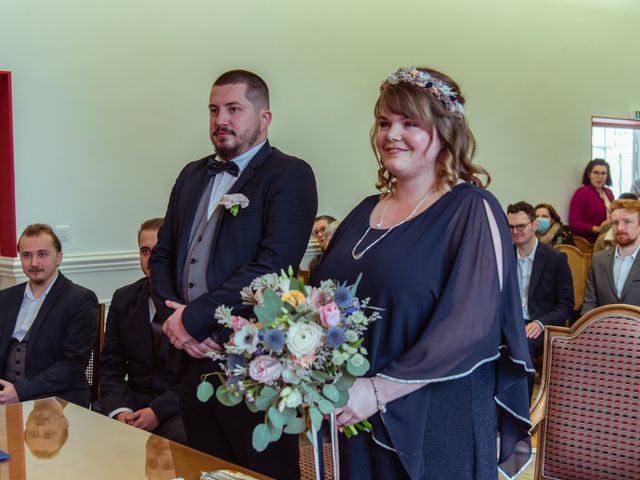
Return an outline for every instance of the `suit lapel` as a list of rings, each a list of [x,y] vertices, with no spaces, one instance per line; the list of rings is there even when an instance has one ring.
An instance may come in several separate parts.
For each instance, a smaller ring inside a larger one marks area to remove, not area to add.
[[[615,257],[615,247],[605,250],[607,257],[606,268],[606,272],[607,280],[612,292],[613,296],[619,300],[619,298],[615,284],[613,273],[613,265]]]
[[[264,163],[266,159],[270,156],[273,150],[268,141],[266,141],[262,148],[257,152],[242,172],[240,176],[232,186],[228,192],[228,194],[238,193],[247,182]],[[219,220],[215,228],[212,245],[214,250],[210,260],[211,262],[215,257],[215,250],[222,225],[229,217],[230,215],[226,210],[222,210]],[[251,198],[248,199],[251,203]]]
[[[546,252],[543,247],[541,243],[538,244],[534,258],[532,268],[528,291],[528,297],[531,297],[541,277],[544,268]]]
[[[622,300],[634,281],[638,276],[640,272],[640,254],[636,256],[631,269],[626,279],[621,293],[620,300]]]
[[[14,297],[10,301],[3,315],[4,319],[2,327],[0,331],[1,336],[0,341],[0,352],[4,349],[9,342],[16,325],[18,313],[21,307],[27,283],[20,286],[20,288],[16,288]]]
[[[58,273],[58,277],[46,297],[28,333],[29,339],[27,350],[27,355],[36,342],[32,341],[36,338],[44,324],[46,317],[55,305],[63,292],[64,288],[69,281],[60,273]]]

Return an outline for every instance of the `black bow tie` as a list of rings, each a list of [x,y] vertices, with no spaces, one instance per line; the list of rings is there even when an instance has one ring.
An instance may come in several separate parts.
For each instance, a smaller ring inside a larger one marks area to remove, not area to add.
[[[209,175],[212,176],[225,171],[231,175],[237,177],[239,173],[239,167],[235,162],[231,161],[220,161],[210,156],[207,161],[207,170]]]

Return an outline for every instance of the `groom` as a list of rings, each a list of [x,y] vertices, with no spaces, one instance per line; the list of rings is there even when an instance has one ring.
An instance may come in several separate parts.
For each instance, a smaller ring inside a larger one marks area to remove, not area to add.
[[[158,313],[165,319],[163,329],[173,345],[188,354],[181,383],[180,402],[188,443],[195,448],[278,479],[299,479],[297,436],[286,435],[259,454],[252,449],[251,437],[254,426],[263,421],[263,414],[252,414],[243,404],[232,408],[223,406],[213,397],[204,404],[196,399],[196,389],[202,375],[218,368],[206,355],[219,347],[227,338],[213,316],[219,305],[235,307],[234,313],[250,315],[241,301],[240,290],[258,276],[292,266],[296,269],[306,249],[317,208],[317,196],[314,175],[309,165],[270,146],[266,136],[272,118],[267,85],[258,75],[242,70],[225,72],[214,82],[209,99],[210,134],[216,153],[187,165],[180,174],[173,187],[162,227],[150,261],[152,292]],[[227,209],[221,203],[238,205]]]

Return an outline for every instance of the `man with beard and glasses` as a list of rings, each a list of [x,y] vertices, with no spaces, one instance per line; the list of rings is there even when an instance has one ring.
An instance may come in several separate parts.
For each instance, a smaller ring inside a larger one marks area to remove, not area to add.
[[[611,203],[611,214],[612,226],[616,247],[599,252],[593,256],[588,278],[584,301],[581,312],[583,314],[599,306],[618,303],[640,306],[640,261],[637,257],[640,246],[640,200],[617,200]]]
[[[61,242],[48,224],[34,224],[26,227],[19,240],[17,247],[24,273],[29,278],[28,282],[0,291],[0,405],[47,397],[56,396],[88,408],[91,396],[85,373],[98,330],[98,302],[95,293],[68,280],[58,269],[63,257]]]
[[[251,413],[244,404],[231,408],[223,406],[214,398],[203,404],[195,396],[202,375],[219,368],[207,355],[227,340],[229,333],[220,327],[213,316],[218,306],[232,306],[236,315],[251,315],[250,309],[242,303],[240,291],[258,276],[292,267],[296,270],[306,249],[317,209],[317,195],[313,171],[304,161],[283,153],[269,144],[267,134],[272,117],[267,86],[259,76],[243,70],[225,72],[214,83],[209,97],[210,135],[216,153],[188,164],[174,183],[163,224],[150,260],[152,295],[166,335],[174,346],[187,352],[180,388],[180,403],[188,444],[192,447],[278,479],[299,479],[297,436],[285,435],[260,454],[252,450],[252,429],[263,420],[263,415]]]

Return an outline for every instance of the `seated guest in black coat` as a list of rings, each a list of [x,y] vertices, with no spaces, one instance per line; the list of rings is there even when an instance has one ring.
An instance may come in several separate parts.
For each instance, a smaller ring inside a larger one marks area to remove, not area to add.
[[[145,276],[132,284],[122,287],[115,292],[108,312],[104,348],[103,346],[100,385],[101,389],[100,410],[109,416],[123,422],[182,443],[186,443],[183,424],[180,414],[177,386],[179,382],[179,369],[181,353],[172,347],[162,331],[155,315],[155,308],[149,294],[149,268],[148,263],[151,252],[157,241],[157,233],[162,224],[161,217],[143,222],[138,235],[140,264]]]
[[[563,325],[570,316],[574,306],[573,282],[566,255],[538,241],[536,237],[537,222],[534,208],[526,202],[520,202],[508,206],[507,215],[513,242],[516,248],[518,280],[522,305],[523,316],[525,320],[525,330],[532,359],[543,352],[544,328],[549,325]],[[531,377],[530,390],[534,387]]]
[[[29,281],[0,291],[0,405],[47,397],[56,396],[88,408],[91,396],[85,373],[98,331],[98,302],[95,293],[68,280],[58,269],[63,257],[61,243],[51,227],[44,224],[32,224],[25,229],[18,242],[18,250],[23,270]]]

